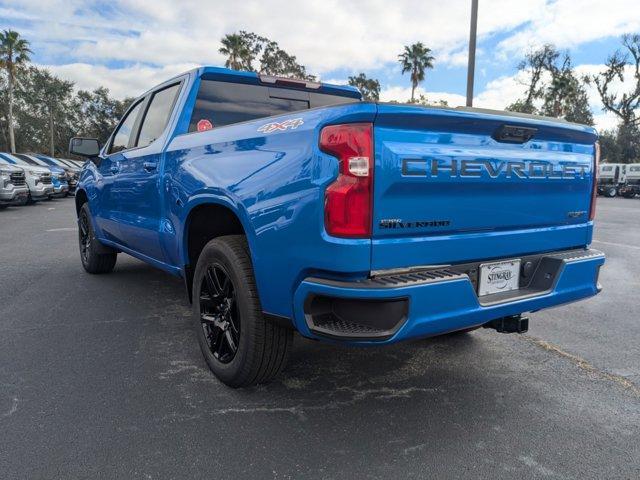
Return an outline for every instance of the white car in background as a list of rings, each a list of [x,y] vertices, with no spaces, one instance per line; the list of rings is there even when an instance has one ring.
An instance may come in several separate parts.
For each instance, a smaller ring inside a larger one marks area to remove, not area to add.
[[[22,169],[24,173],[28,189],[28,198],[27,203],[33,203],[40,200],[47,200],[54,193],[54,189],[50,169],[40,166],[28,164],[8,153],[0,153],[0,166],[5,165],[10,165]]]
[[[14,166],[7,163],[0,163],[0,210],[12,205],[24,205],[28,200],[29,190],[27,185],[24,171],[19,167]]]

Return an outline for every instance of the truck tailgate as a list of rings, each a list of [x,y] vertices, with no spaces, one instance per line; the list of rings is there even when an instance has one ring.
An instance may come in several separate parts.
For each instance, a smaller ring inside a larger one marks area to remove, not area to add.
[[[422,265],[444,264],[556,250],[585,245],[590,241],[592,224],[589,220],[596,134],[592,128],[568,123],[475,112],[394,105],[379,105],[374,127],[375,170],[373,198],[373,223],[372,270]]]

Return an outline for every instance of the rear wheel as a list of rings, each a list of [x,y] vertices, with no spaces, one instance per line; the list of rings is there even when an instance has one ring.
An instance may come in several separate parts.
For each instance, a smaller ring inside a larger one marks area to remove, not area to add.
[[[108,251],[109,249],[101,245],[95,236],[88,205],[87,202],[81,206],[78,222],[79,230],[79,243],[80,255],[83,267],[89,273],[95,274],[108,273],[112,271],[116,263],[117,257],[117,253]]]
[[[280,372],[286,363],[293,335],[291,330],[268,321],[263,316],[255,282],[250,256],[244,236],[232,235],[217,238],[209,242],[201,252],[194,274],[193,287],[193,320],[200,348],[211,371],[224,383],[235,388],[268,382]]]

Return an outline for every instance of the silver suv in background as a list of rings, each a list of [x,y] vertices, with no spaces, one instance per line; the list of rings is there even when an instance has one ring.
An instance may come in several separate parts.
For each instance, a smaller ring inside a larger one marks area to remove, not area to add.
[[[28,188],[28,199],[27,203],[32,203],[36,201],[49,199],[47,198],[54,193],[54,189],[52,181],[51,172],[48,168],[35,165],[31,165],[10,154],[4,153],[0,153],[0,166],[5,165],[12,165],[23,170]]]
[[[24,171],[20,168],[6,163],[0,163],[0,209],[4,209],[8,206],[15,205],[24,205],[28,200],[29,192]]]

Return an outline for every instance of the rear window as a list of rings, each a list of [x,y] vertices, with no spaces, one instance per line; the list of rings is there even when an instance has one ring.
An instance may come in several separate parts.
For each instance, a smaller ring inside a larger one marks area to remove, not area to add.
[[[203,79],[200,85],[189,127],[189,132],[198,131],[198,124],[203,125],[203,129],[214,128],[235,123],[322,106],[356,102],[355,98],[298,90],[257,85],[242,84]]]

